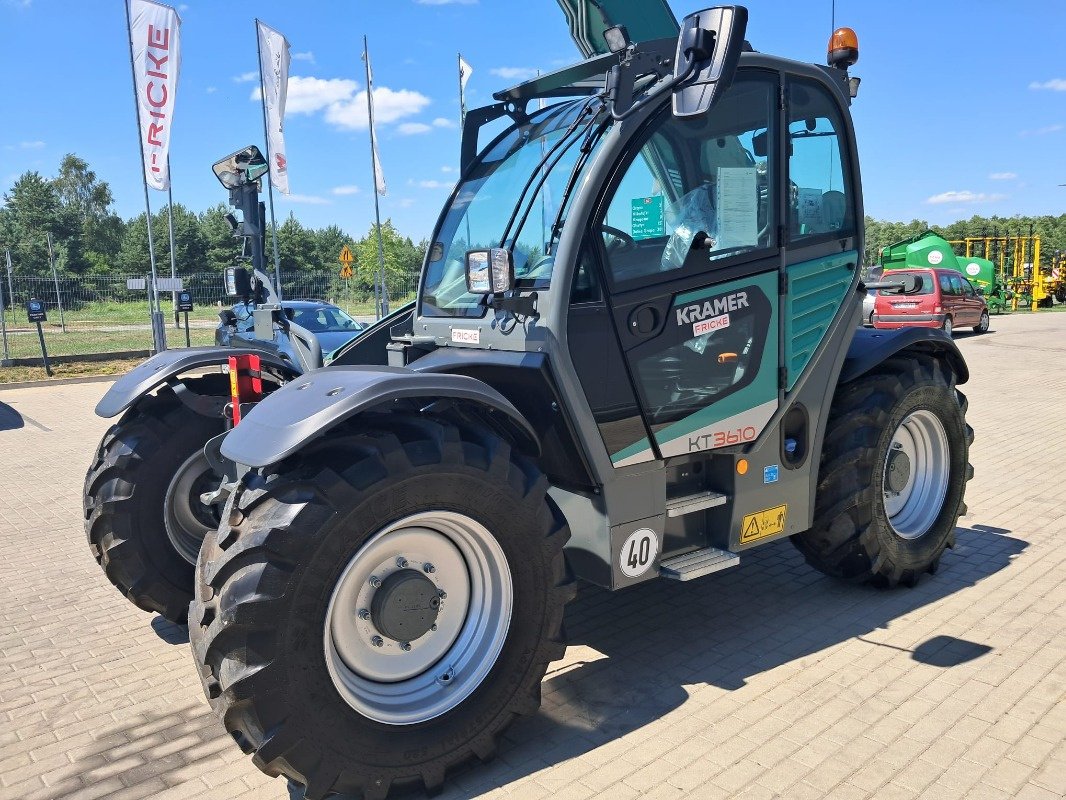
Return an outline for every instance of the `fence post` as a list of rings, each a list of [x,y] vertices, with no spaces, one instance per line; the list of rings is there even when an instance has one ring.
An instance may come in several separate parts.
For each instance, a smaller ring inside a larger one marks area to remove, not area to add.
[[[54,281],[58,308],[60,313],[62,331],[66,333],[65,322],[63,307],[61,300],[53,250],[52,237],[51,232],[46,232],[48,248],[49,258]]]
[[[6,248],[6,265],[9,300],[12,311],[12,321],[14,326],[15,318],[15,301],[12,283],[12,278],[13,270],[10,249]],[[0,312],[2,312],[3,308],[0,308]]]
[[[0,337],[2,337],[3,349],[3,361],[0,366],[10,366],[10,356],[6,326],[6,316],[4,312],[4,300],[2,282],[0,282]]]

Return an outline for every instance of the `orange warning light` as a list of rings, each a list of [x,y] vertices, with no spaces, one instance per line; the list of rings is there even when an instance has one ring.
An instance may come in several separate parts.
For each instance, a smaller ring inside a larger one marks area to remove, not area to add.
[[[744,475],[747,473],[749,464],[747,460],[742,458],[737,461],[736,466],[737,473],[740,475]]]
[[[845,70],[859,60],[859,49],[857,35],[854,30],[848,27],[841,27],[834,31],[829,41],[827,64]]]

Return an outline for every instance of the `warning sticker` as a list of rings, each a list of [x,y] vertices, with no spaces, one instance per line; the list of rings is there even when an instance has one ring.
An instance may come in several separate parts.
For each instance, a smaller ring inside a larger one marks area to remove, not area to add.
[[[782,505],[744,516],[742,524],[740,543],[746,544],[756,540],[784,532],[787,514],[787,505]]]

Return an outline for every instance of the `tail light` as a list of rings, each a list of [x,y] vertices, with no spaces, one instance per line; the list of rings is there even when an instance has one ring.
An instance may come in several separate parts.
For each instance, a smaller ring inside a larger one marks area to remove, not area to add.
[[[262,399],[262,384],[261,361],[259,356],[254,354],[241,354],[228,357],[229,366],[232,410],[233,424],[238,425],[241,419],[241,404],[256,403]]]

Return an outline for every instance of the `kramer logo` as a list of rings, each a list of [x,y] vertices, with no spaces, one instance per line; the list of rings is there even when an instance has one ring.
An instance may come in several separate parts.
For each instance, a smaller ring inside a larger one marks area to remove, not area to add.
[[[749,307],[747,292],[740,291],[726,295],[676,309],[677,321],[678,326],[697,323],[714,317],[718,317]]]

